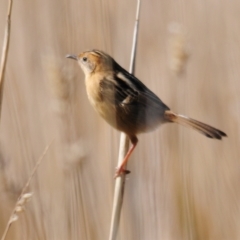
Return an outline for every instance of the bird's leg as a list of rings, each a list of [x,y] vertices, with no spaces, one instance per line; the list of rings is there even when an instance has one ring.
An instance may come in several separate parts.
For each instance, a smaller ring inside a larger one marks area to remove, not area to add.
[[[134,137],[130,137],[130,140],[132,144],[131,148],[129,149],[122,162],[120,166],[117,168],[114,178],[118,178],[117,177],[122,175],[122,174],[127,172],[127,173],[129,172],[125,170],[125,165],[126,165],[128,161],[130,156],[134,150],[138,142],[138,140],[136,136],[132,136]]]

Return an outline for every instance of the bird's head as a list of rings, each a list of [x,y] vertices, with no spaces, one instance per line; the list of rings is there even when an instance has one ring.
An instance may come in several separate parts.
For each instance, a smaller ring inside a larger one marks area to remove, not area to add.
[[[83,52],[78,55],[74,55],[70,54],[65,57],[70,58],[76,60],[82,69],[85,75],[90,75],[93,73],[112,70],[113,63],[113,59],[107,54],[102,51],[98,50],[90,50],[92,51],[87,51]]]

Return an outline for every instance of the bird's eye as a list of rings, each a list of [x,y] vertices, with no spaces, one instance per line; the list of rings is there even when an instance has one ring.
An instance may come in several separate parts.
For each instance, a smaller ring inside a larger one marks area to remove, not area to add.
[[[83,61],[86,62],[87,61],[87,57],[83,57]]]

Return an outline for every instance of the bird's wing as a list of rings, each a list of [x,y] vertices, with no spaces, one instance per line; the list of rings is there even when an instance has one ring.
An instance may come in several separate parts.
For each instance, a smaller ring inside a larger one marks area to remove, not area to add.
[[[115,78],[111,78],[107,77],[109,78],[104,78],[100,83],[100,90],[103,101],[108,102],[106,103],[112,104],[116,106],[122,106],[126,104],[133,104],[137,102],[138,100],[139,95],[138,91],[135,90],[124,81],[121,79],[114,77]]]
[[[123,68],[114,61],[114,69],[116,70],[114,74],[108,76],[102,80],[100,84],[101,92],[103,99],[108,102],[116,106],[125,107],[140,107],[151,108],[154,112],[154,109],[169,110],[169,108],[149,89],[138,79]]]

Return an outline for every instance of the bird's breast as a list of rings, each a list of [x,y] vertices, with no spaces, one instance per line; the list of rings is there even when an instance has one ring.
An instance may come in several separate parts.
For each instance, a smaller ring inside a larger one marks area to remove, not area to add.
[[[99,77],[95,78],[91,77],[91,79],[85,79],[86,89],[88,98],[91,104],[95,110],[103,118],[111,125],[115,128],[117,128],[116,111],[115,106],[112,105],[107,103],[103,98],[101,94],[100,82]]]
[[[93,106],[94,108],[95,106],[95,105],[101,101],[101,95],[99,85],[99,81],[98,81],[93,78],[86,78],[85,81],[86,89],[88,97],[88,98],[90,102]]]

